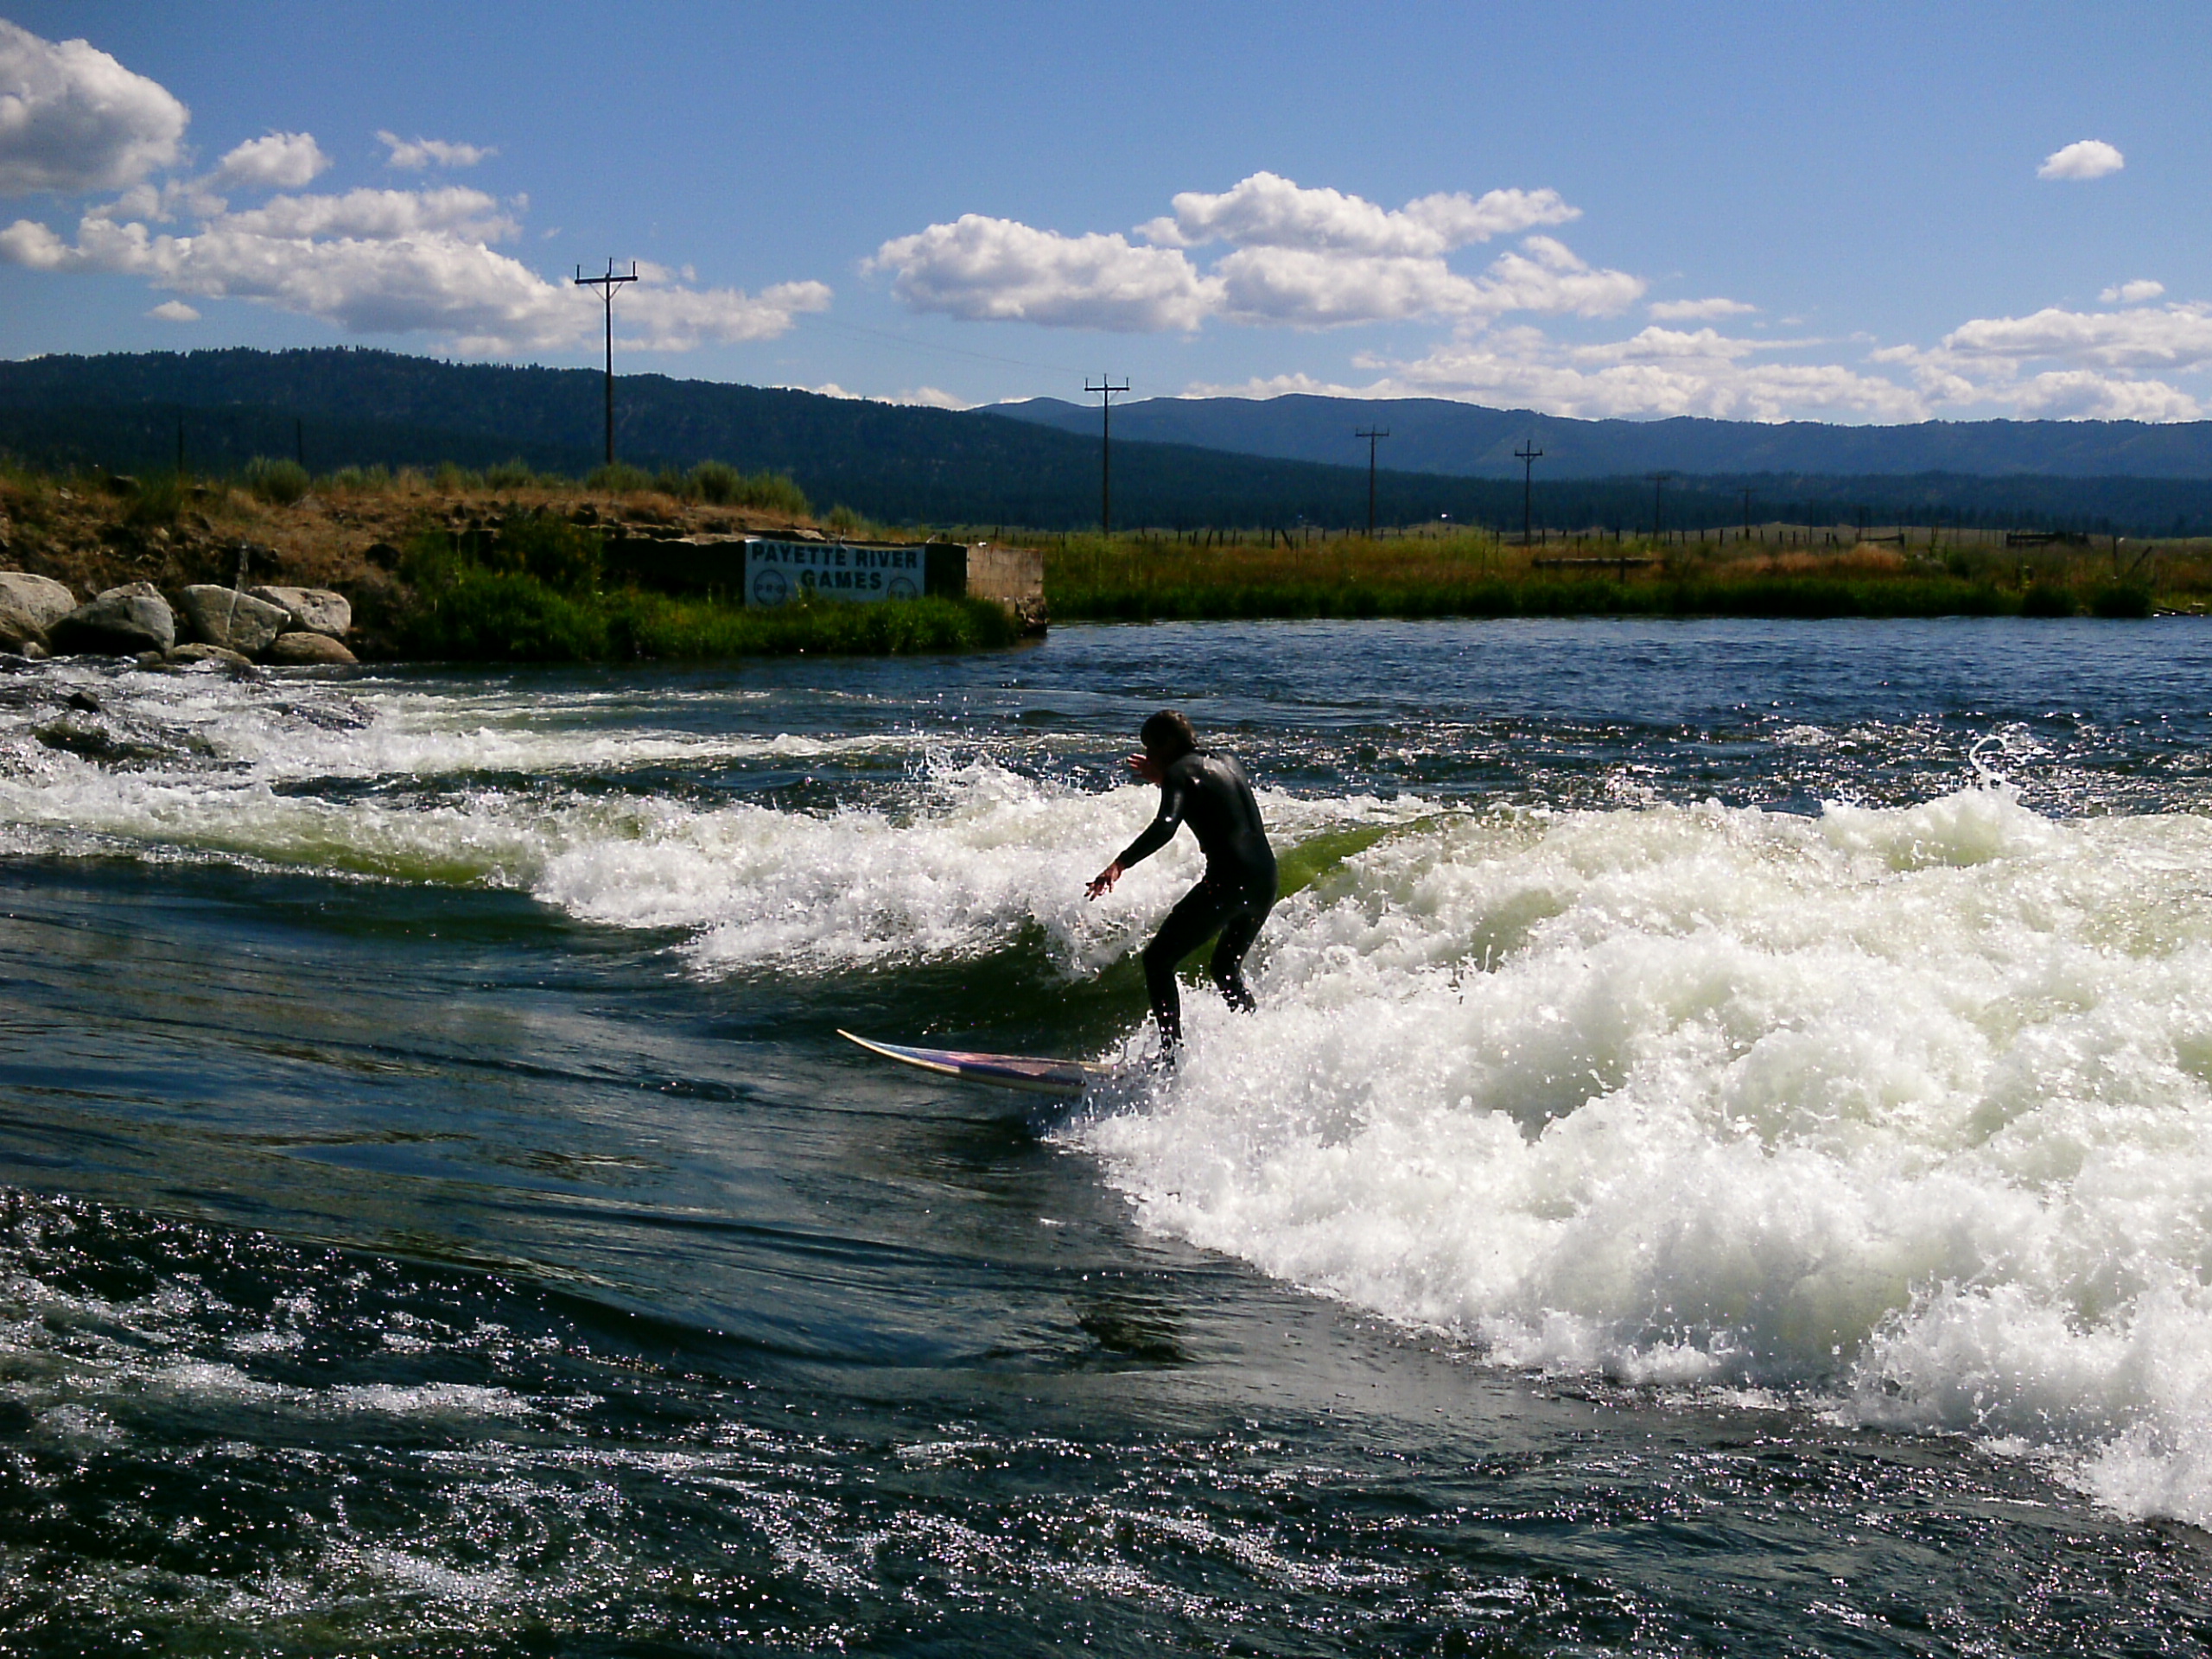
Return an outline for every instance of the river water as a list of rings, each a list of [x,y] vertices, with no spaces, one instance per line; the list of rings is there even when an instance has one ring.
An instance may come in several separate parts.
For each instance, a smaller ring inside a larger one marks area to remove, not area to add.
[[[10,1653],[646,1654],[806,1651],[1603,1654],[2174,1653],[2212,1637],[2212,631],[2176,619],[2149,623],[1469,623],[1071,627],[1011,654],[658,670],[226,677],[54,663],[0,677],[0,1648]],[[1254,952],[1255,1016],[1192,988],[1181,1066],[1129,1069],[1077,1106],[1043,1107],[875,1063],[836,1033],[1134,1060],[1145,1048],[1135,950],[1197,869],[1187,837],[1091,906],[1082,885],[1150,814],[1116,764],[1142,715],[1172,701],[1252,770],[1292,886]]]

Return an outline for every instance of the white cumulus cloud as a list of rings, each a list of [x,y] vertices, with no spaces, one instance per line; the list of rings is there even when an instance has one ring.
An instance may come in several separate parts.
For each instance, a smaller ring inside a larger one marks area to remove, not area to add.
[[[177,162],[189,116],[185,105],[156,81],[134,73],[82,39],[54,43],[0,18],[0,196],[48,192],[67,194],[122,188]]]
[[[2171,305],[2114,312],[2076,312],[2052,306],[2026,316],[1972,320],[1944,337],[1942,346],[1955,359],[2019,364],[2039,359],[2057,359],[2101,368],[2147,367],[2171,371],[2212,366],[2212,308],[2195,305]]]
[[[251,188],[299,189],[332,166],[331,159],[323,152],[311,134],[274,132],[239,144],[223,156],[211,182]]]
[[[73,244],[35,220],[21,219],[0,232],[0,260],[48,271],[94,270],[130,275],[190,299],[244,299],[319,319],[352,334],[433,334],[467,353],[501,354],[588,344],[600,322],[594,299],[566,280],[549,280],[490,244],[518,234],[518,227],[490,195],[456,186],[416,192],[361,189],[338,194],[278,195],[256,209],[213,212],[188,236],[157,231],[148,223],[97,209],[80,219]],[[754,296],[735,289],[697,289],[658,269],[618,305],[632,347],[663,351],[774,337],[788,331],[800,314],[825,308],[831,291],[821,283],[780,283]]]
[[[2120,170],[2125,165],[2125,157],[2116,147],[2102,140],[2085,139],[2067,145],[2048,156],[2037,170],[2037,178],[2048,180],[2083,181],[2097,179]]]
[[[146,314],[149,317],[174,322],[189,322],[200,321],[201,314],[192,307],[180,301],[168,301],[151,308]]]
[[[1759,309],[1755,306],[1723,296],[1695,300],[1654,302],[1647,307],[1647,314],[1656,322],[1710,320],[1751,314]]]
[[[2117,378],[2087,370],[2050,371],[2034,376],[2018,387],[2012,400],[2020,415],[2052,419],[2095,419],[2163,422],[2200,419],[2202,409],[2196,399],[2160,380]]]
[[[2165,293],[2164,284],[2153,280],[2138,279],[2108,287],[2101,291],[2099,297],[2102,302],[2133,305],[2158,298]]]
[[[488,194],[462,187],[446,187],[424,192],[359,188],[341,194],[279,195],[258,208],[219,214],[214,221],[227,232],[286,240],[303,240],[323,237],[369,240],[390,240],[430,232],[449,232],[480,242],[509,239],[519,234],[519,227]]]
[[[1262,170],[1222,194],[1180,193],[1172,199],[1173,214],[1140,228],[1147,239],[1169,246],[1189,247],[1222,240],[1238,247],[1262,246],[1382,257],[1433,257],[1465,245],[1542,225],[1561,224],[1580,215],[1552,190],[1494,189],[1478,200],[1463,194],[1432,194],[1395,211],[1331,188],[1308,188]]]
[[[1190,331],[1213,316],[1240,323],[1316,328],[1435,316],[1490,315],[1512,310],[1611,315],[1643,295],[1643,280],[1623,271],[1591,268],[1553,237],[1533,234],[1475,276],[1452,270],[1444,254],[1469,243],[1577,216],[1554,191],[1494,190],[1482,196],[1433,194],[1393,211],[1332,189],[1309,188],[1262,171],[1222,194],[1183,193],[1173,198],[1175,213],[1139,229],[1148,247],[1114,232],[1071,235],[975,213],[884,243],[865,269],[892,273],[893,294],[910,308],[977,321],[1014,321],[1132,332]],[[1221,242],[1230,250],[1205,270],[1185,251]]]
[[[404,140],[390,130],[379,130],[374,136],[389,149],[385,165],[397,169],[419,171],[434,166],[448,168],[473,167],[499,153],[494,148],[433,139]]]
[[[1772,422],[1811,410],[1887,420],[1923,419],[1926,404],[1917,393],[1883,376],[1832,364],[1791,364],[1752,360],[1765,344],[1730,339],[1707,328],[1692,334],[1649,327],[1628,340],[1576,347],[1563,346],[1534,327],[1463,330],[1460,337],[1414,360],[1365,359],[1363,365],[1387,372],[1376,395],[1439,395],[1584,417],[1698,416]]]
[[[1135,247],[1120,234],[1065,235],[1013,221],[972,213],[883,244],[865,269],[893,273],[893,293],[911,308],[976,321],[1014,321],[1127,332],[1193,329],[1220,303],[1220,283],[1203,277],[1179,250]]]
[[[640,264],[641,282],[616,300],[618,343],[628,348],[658,351],[686,351],[707,342],[728,344],[776,338],[789,331],[799,314],[825,311],[831,303],[832,291],[822,283],[809,281],[773,285],[753,296],[733,288],[696,289],[683,285],[676,274]]]

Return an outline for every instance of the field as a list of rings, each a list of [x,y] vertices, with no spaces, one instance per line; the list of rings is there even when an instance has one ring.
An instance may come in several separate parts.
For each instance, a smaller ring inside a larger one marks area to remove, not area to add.
[[[1429,529],[1373,537],[1346,534],[1135,534],[1052,538],[1046,542],[1047,590],[1055,617],[1129,620],[1215,617],[1681,614],[1809,617],[1983,614],[2145,616],[2157,608],[2202,612],[2212,599],[2212,541],[2069,540],[2009,547],[2003,534],[1878,529],[1861,540],[1855,527],[1770,526],[1664,539],[1545,536],[1534,546],[1488,531]]]

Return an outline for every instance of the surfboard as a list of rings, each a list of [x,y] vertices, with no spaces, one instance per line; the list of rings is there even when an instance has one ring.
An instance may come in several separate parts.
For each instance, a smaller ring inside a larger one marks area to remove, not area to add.
[[[837,1033],[873,1054],[912,1066],[968,1081],[1001,1088],[1064,1096],[1079,1096],[1091,1084],[1113,1075],[1114,1068],[1096,1063],[1050,1058],[996,1054],[914,1046],[876,1042],[841,1028]]]

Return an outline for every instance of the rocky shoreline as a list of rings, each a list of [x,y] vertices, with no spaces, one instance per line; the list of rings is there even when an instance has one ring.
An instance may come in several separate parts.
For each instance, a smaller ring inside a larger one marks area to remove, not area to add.
[[[0,571],[0,652],[34,660],[53,656],[127,657],[143,668],[214,662],[241,669],[260,664],[281,666],[348,666],[358,661],[344,638],[353,628],[352,607],[345,596],[331,589],[273,585],[188,584],[172,597],[151,582],[140,581],[110,588],[81,602],[73,588],[52,577],[23,571]]]

